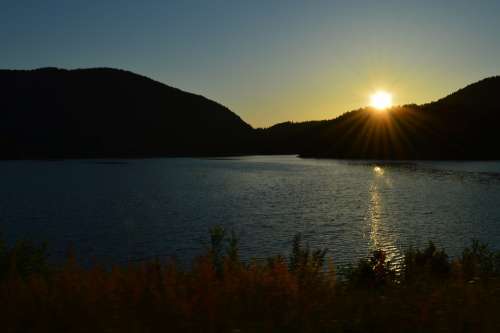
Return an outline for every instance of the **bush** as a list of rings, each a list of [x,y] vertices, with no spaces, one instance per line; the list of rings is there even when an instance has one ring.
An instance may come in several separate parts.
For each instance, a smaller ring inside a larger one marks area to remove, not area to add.
[[[500,274],[500,253],[495,253],[489,249],[488,245],[482,243],[473,239],[470,246],[464,249],[462,253],[461,262],[464,278],[470,280],[488,277]]]
[[[19,274],[19,277],[26,278],[34,274],[47,274],[48,270],[46,245],[37,246],[31,242],[25,241],[17,241],[12,248],[8,248],[2,238],[0,240],[0,279],[6,278],[8,274]]]
[[[409,250],[405,252],[402,274],[403,281],[408,283],[433,281],[436,279],[440,280],[450,278],[451,266],[448,256],[444,250],[438,250],[432,242],[429,242],[428,247],[422,250],[410,248]]]
[[[311,250],[303,241],[300,234],[295,236],[289,258],[276,256],[263,261],[253,260],[246,262],[240,261],[238,239],[234,233],[228,233],[221,227],[210,229],[210,240],[204,253],[194,261],[190,269],[181,269],[172,262],[151,261],[106,269],[101,267],[83,268],[71,257],[65,265],[47,269],[44,249],[21,241],[10,249],[0,242],[0,256],[4,271],[0,284],[0,320],[3,332],[104,332],[154,332],[159,331],[186,332],[425,332],[466,331],[499,332],[500,318],[497,314],[500,304],[500,282],[497,261],[498,255],[476,241],[457,259],[451,263],[444,250],[438,250],[431,242],[425,249],[409,250],[405,253],[403,268],[400,275],[394,270],[383,251],[373,251],[371,258],[360,260],[342,280],[336,282],[332,263],[328,264],[325,250]],[[488,279],[477,279],[472,283],[461,278],[465,276],[487,276]]]
[[[307,244],[304,248],[302,241],[302,235],[299,233],[294,236],[292,248],[292,252],[289,261],[289,270],[297,274],[303,274],[308,273],[317,274],[323,270],[325,265],[325,256],[329,249],[317,249],[312,251]]]
[[[377,250],[372,253],[372,256],[369,260],[365,259],[361,259],[355,267],[348,271],[347,276],[347,280],[352,286],[359,287],[378,288],[393,284],[395,280],[396,274],[395,270],[391,268],[390,262],[387,259],[385,252],[381,250]]]

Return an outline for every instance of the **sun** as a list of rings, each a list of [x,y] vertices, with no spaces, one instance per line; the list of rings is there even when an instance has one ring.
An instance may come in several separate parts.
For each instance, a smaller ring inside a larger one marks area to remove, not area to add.
[[[370,106],[378,110],[384,110],[391,107],[392,105],[392,94],[382,90],[376,92],[370,96]]]

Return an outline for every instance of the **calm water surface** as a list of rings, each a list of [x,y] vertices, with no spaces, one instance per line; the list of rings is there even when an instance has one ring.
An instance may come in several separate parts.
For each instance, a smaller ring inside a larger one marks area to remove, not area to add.
[[[0,163],[0,229],[9,242],[21,238],[48,242],[53,260],[61,259],[70,244],[74,246],[79,256],[107,264],[154,257],[175,257],[184,263],[201,251],[209,228],[218,224],[234,229],[240,237],[243,257],[261,257],[277,254],[288,254],[292,236],[301,231],[309,245],[330,248],[329,253],[338,264],[344,264],[366,255],[375,248],[385,249],[395,261],[407,246],[421,246],[432,240],[454,255],[474,238],[487,242],[495,249],[500,249],[500,162],[428,162],[388,163],[372,161],[349,161],[302,159],[292,156],[252,157],[209,159],[193,159],[189,158],[133,160],[4,161]]]

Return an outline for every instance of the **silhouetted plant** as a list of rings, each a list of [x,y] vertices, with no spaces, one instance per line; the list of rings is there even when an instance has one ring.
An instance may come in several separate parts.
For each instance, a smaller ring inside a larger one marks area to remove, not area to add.
[[[297,272],[305,269],[309,269],[315,272],[320,271],[324,267],[325,261],[325,257],[328,249],[317,249],[312,252],[307,244],[304,248],[302,241],[302,235],[298,232],[294,237],[292,244],[292,252],[289,261],[289,270],[292,272]]]
[[[401,279],[397,276],[383,251],[374,251],[371,257],[360,261],[342,281],[332,284],[325,268],[325,251],[312,251],[302,244],[301,235],[295,236],[289,260],[282,256],[275,256],[264,261],[252,260],[245,264],[239,259],[238,240],[234,233],[228,236],[222,227],[217,227],[210,232],[210,243],[205,252],[187,269],[181,269],[172,262],[149,261],[104,269],[100,267],[83,268],[72,258],[64,265],[43,272],[40,264],[38,247],[18,245],[11,248],[3,247],[6,257],[14,258],[22,263],[24,279],[16,264],[6,267],[9,278],[0,280],[0,321],[4,332],[51,332],[55,331],[128,332],[156,331],[193,332],[422,332],[465,331],[498,332],[500,318],[497,314],[500,303],[500,280],[494,276],[496,271],[495,254],[476,243],[464,252],[463,256],[454,261],[460,270],[470,265],[480,272],[489,272],[491,279],[479,279],[472,283],[448,272],[450,263],[445,253],[431,244],[424,249],[406,251]],[[426,283],[426,289],[417,284],[409,283],[411,273],[425,282],[446,276],[446,283]],[[221,274],[216,273],[217,262],[222,262]],[[214,255],[219,255],[220,261],[214,261]],[[17,250],[20,256],[10,255]]]
[[[22,277],[25,278],[33,274],[46,274],[48,270],[46,246],[45,243],[39,246],[27,241],[17,241],[12,248],[8,248],[3,240],[0,239],[0,279],[5,277],[7,272],[14,272],[14,271]]]
[[[266,258],[266,264],[268,268],[272,269],[276,267],[277,265],[281,265],[282,263],[286,263],[286,258],[281,255],[275,255],[277,256],[273,256]]]
[[[7,271],[8,266],[7,259],[7,249],[4,241],[1,234],[0,235],[0,279],[3,278]]]
[[[482,243],[478,240],[472,239],[470,247],[466,247],[462,253],[461,261],[464,277],[469,280],[476,278],[489,276],[500,272],[499,261],[499,255],[490,250],[487,244]]]
[[[294,237],[292,243],[292,251],[289,262],[289,269],[291,272],[295,272],[298,268],[303,260],[304,255],[302,247],[302,237],[300,233],[297,233]]]
[[[209,230],[210,238],[210,245],[208,249],[208,253],[211,259],[214,268],[218,276],[222,276],[224,269],[225,264],[228,269],[235,269],[240,265],[239,248],[239,239],[233,229],[228,237],[225,228],[219,225],[216,225]]]
[[[213,266],[215,269],[218,275],[221,275],[223,270],[223,265],[224,245],[226,234],[225,230],[222,226],[216,225],[209,230],[210,238],[210,243],[209,254],[211,258]]]
[[[46,245],[37,246],[31,242],[25,241],[18,241],[12,250],[9,258],[11,262],[15,261],[16,268],[21,275],[25,277],[37,273],[45,273],[48,268],[46,259],[47,255],[46,251],[47,249]]]
[[[418,249],[416,250],[411,248],[405,252],[403,266],[402,277],[405,282],[427,281],[431,278],[435,278],[442,279],[450,277],[451,269],[451,265],[448,259],[448,256],[444,250],[438,250],[432,242],[429,242],[428,246],[422,251]]]
[[[227,241],[228,242],[227,249],[227,254],[229,262],[235,264],[239,262],[240,261],[239,252],[239,239],[234,230],[232,230],[230,235]]]
[[[394,269],[392,269],[389,261],[387,261],[387,257],[384,251],[380,250],[375,250],[369,260],[365,259],[359,260],[358,264],[349,271],[347,278],[350,284],[359,287],[382,287],[391,284],[395,281],[396,273]]]

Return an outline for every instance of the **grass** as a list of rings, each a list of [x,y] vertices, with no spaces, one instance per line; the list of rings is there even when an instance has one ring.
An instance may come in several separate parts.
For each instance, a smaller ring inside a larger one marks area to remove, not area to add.
[[[54,267],[47,264],[44,248],[21,242],[10,248],[0,242],[0,325],[2,332],[500,332],[500,255],[475,240],[458,258],[452,259],[431,243],[424,249],[410,249],[406,252],[402,270],[397,272],[392,268],[383,251],[375,251],[370,258],[361,260],[341,278],[337,276],[333,263],[328,259],[326,250],[313,250],[304,245],[299,234],[295,237],[289,258],[278,256],[262,261],[242,262],[239,257],[237,236],[217,226],[210,231],[210,242],[204,255],[196,258],[189,269],[181,269],[173,262],[152,261],[107,269],[97,266],[83,269],[71,255],[62,267]]]

